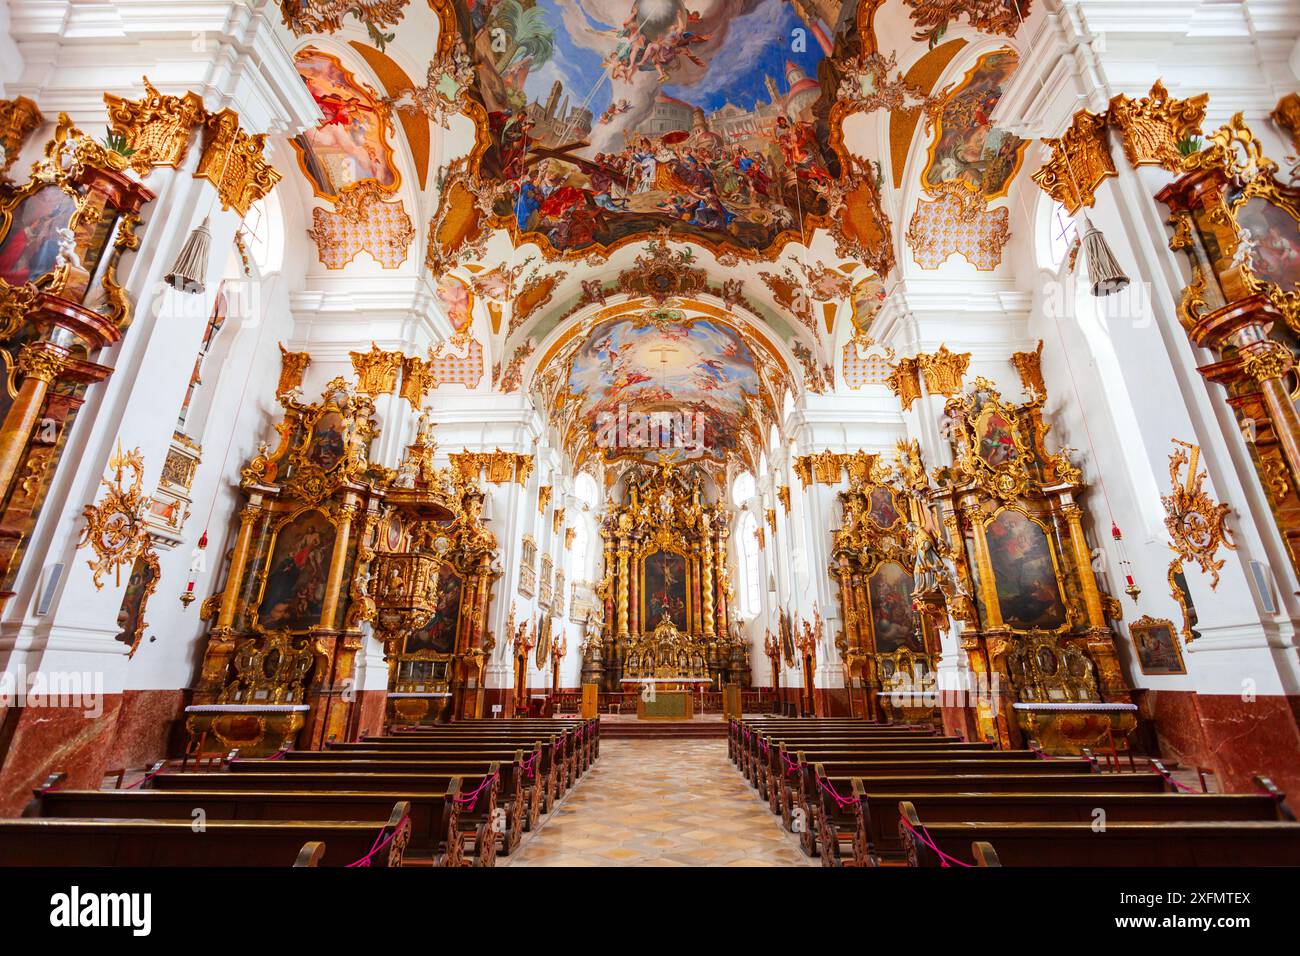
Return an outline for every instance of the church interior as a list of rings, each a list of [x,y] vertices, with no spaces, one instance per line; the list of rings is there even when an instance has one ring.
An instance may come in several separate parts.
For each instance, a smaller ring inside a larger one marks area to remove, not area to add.
[[[1292,0],[291,0],[8,0],[0,5],[0,546],[0,867],[529,867],[1127,868],[1300,866],[1300,649],[1300,7]]]

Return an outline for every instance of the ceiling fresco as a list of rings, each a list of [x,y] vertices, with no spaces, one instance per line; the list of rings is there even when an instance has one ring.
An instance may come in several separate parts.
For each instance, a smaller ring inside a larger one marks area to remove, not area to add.
[[[594,455],[606,461],[625,459],[655,461],[667,455],[679,461],[706,460],[719,464],[734,459],[754,461],[765,431],[775,420],[777,397],[789,383],[789,374],[770,346],[738,328],[734,317],[727,320],[679,308],[647,308],[594,318],[544,361],[536,389],[570,450],[579,461]]]
[[[1031,0],[378,0],[353,4],[340,17],[325,17],[319,4],[280,0],[285,22],[302,38],[298,65],[325,118],[296,141],[303,171],[318,205],[398,203],[422,219],[423,266],[452,330],[455,356],[474,356],[489,388],[538,396],[568,446],[582,456],[607,458],[596,438],[596,416],[624,404],[696,414],[716,436],[707,449],[679,448],[674,454],[707,468],[757,457],[759,421],[775,422],[785,390],[824,393],[835,388],[878,385],[891,358],[871,341],[871,331],[895,281],[908,271],[948,268],[955,256],[984,271],[997,268],[1009,238],[1007,198],[1028,146],[991,119],[1018,61],[1013,39],[1031,13]],[[428,129],[428,162],[403,183],[394,152],[414,128]],[[327,250],[347,269],[356,239]],[[646,358],[655,347],[680,349],[661,364]],[[372,210],[359,207],[347,224],[369,222]],[[638,457],[614,453],[620,468]]]

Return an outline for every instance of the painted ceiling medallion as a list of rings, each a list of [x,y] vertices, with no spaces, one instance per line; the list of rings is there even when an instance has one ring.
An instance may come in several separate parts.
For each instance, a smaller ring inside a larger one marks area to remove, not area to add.
[[[772,259],[790,241],[806,243],[816,228],[833,228],[832,215],[845,210],[842,186],[853,170],[838,129],[847,109],[835,94],[840,44],[856,52],[866,44],[874,0],[864,0],[859,16],[844,18],[837,3],[807,4],[767,0],[594,0],[577,6],[568,0],[503,0],[495,5],[453,0],[431,0],[441,8],[450,5],[474,75],[467,110],[478,126],[478,142],[455,179],[486,217],[434,236],[429,258],[444,263],[480,229],[504,229],[515,244],[536,243],[549,259],[601,255],[664,229],[723,256]],[[435,76],[459,72],[446,52]],[[437,221],[445,223],[450,190],[444,191]],[[874,208],[877,230],[883,214]]]
[[[295,63],[301,77],[325,117],[315,128],[298,135],[292,140],[303,173],[311,184],[316,195],[324,200],[337,201],[348,186],[367,180],[374,181],[380,189],[392,193],[401,183],[394,163],[391,139],[393,135],[390,109],[376,91],[359,82],[337,57],[308,46],[296,53]]]

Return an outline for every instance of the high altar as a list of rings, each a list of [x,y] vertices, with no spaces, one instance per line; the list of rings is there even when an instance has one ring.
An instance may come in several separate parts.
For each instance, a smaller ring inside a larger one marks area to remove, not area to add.
[[[723,505],[706,503],[704,480],[698,470],[680,468],[667,458],[656,469],[630,474],[623,487],[624,503],[610,506],[600,530],[604,545],[605,573],[597,592],[605,606],[603,633],[585,643],[583,678],[600,684],[605,691],[641,690],[638,712],[641,716],[691,717],[688,689],[702,685],[718,689],[729,683],[749,683],[748,646],[728,628],[731,593],[725,557],[731,516]]]

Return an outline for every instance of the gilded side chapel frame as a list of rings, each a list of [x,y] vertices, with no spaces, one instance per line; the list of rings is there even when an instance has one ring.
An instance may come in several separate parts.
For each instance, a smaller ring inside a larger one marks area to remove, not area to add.
[[[0,256],[8,249],[13,224],[29,202],[51,189],[68,201],[59,205],[68,214],[48,223],[48,230],[39,236],[45,243],[56,241],[55,229],[70,228],[75,239],[75,257],[56,256],[38,274],[25,276],[24,282],[49,294],[80,304],[102,315],[119,330],[125,330],[130,320],[130,303],[116,276],[121,255],[140,246],[135,230],[141,220],[139,209],[154,196],[148,189],[124,175],[127,158],[96,143],[74,126],[66,115],[61,113],[52,138],[46,145],[42,158],[33,163],[29,181],[23,186],[0,191]],[[10,328],[0,338],[7,338],[19,329]]]
[[[953,397],[945,407],[945,414],[953,426],[954,463],[950,473],[959,486],[972,486],[982,495],[977,507],[962,508],[966,526],[964,544],[980,627],[1005,628],[1020,635],[1040,630],[1062,636],[1076,629],[1103,624],[1090,616],[1071,580],[1091,575],[1090,563],[1086,572],[1077,566],[1082,530],[1070,527],[1060,496],[1044,492],[1045,487],[1073,489],[1082,481],[1079,469],[1068,459],[1068,448],[1051,455],[1042,442],[1051,427],[1040,418],[1045,396],[1038,394],[1022,405],[1006,402],[990,381],[981,377],[965,395]],[[1039,531],[1050,559],[1055,597],[1065,620],[1055,625],[1023,621],[1008,623],[994,568],[989,535],[995,524],[1017,513]],[[1068,550],[1064,539],[1068,532],[1072,536]]]
[[[915,687],[917,680],[933,674],[938,661],[937,641],[933,625],[916,603],[915,559],[911,533],[921,515],[900,478],[875,455],[868,455],[862,467],[850,469],[850,488],[839,493],[844,518],[842,526],[833,533],[830,577],[839,584],[839,598],[845,628],[836,644],[843,659],[853,713],[871,717],[879,716],[877,693],[907,676],[909,686]],[[887,649],[882,649],[880,627],[899,610],[898,606],[887,616],[876,601],[891,598],[905,609],[910,637],[903,637]],[[883,578],[888,574],[895,578],[887,583]]]

